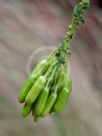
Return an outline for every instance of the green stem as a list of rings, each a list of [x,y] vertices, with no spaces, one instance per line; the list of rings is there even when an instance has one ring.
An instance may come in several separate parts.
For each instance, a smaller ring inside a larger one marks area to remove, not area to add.
[[[70,48],[69,43],[71,39],[72,39],[75,34],[77,30],[77,29],[81,23],[84,23],[84,18],[86,13],[90,7],[90,3],[89,0],[83,0],[75,6],[74,10],[73,17],[71,25],[69,25],[67,33],[65,34],[63,47],[64,47],[65,50],[68,50]]]
[[[53,78],[57,68],[56,66],[52,72],[51,74],[50,72],[51,75],[46,85],[46,87],[49,87],[49,85],[51,82]]]
[[[51,75],[52,69],[56,66],[57,62],[57,60],[54,60],[51,64],[51,66],[50,66],[45,74],[45,75],[47,78]]]

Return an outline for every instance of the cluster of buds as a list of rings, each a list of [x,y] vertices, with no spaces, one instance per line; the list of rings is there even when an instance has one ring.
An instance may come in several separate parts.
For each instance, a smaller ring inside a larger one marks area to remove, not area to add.
[[[22,110],[22,114],[24,117],[28,116],[32,111],[32,117],[33,115],[35,121],[37,121],[39,118],[44,117],[50,113],[61,112],[67,102],[70,95],[70,93],[72,89],[72,83],[69,72],[68,73],[70,66],[70,56],[71,54],[69,44],[70,39],[72,39],[80,23],[84,22],[82,21],[86,12],[89,7],[89,1],[87,0],[83,0],[75,7],[74,11],[72,24],[69,27],[69,32],[67,32],[65,36],[63,41],[58,48],[51,53],[46,60],[42,60],[36,67],[26,81],[21,90],[18,98],[20,103],[24,103],[24,105]]]
[[[21,103],[25,103],[22,111],[22,115],[25,117],[29,115],[32,110],[32,115],[34,116],[34,120],[36,121],[39,119],[37,118],[43,117],[50,113],[56,112],[60,112],[64,107],[68,99],[70,93],[72,89],[72,82],[69,76],[68,74],[67,76],[67,68],[69,65],[68,61],[69,62],[70,53],[69,51],[65,51],[62,47],[64,46],[61,46],[49,55],[49,56],[46,60],[42,60],[36,67],[29,77],[27,81],[25,83],[19,95],[19,102]]]

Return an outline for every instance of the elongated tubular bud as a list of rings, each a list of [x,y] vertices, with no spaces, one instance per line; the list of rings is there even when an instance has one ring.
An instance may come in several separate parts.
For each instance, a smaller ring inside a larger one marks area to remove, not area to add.
[[[54,106],[53,109],[54,112],[58,112],[62,111],[62,110],[67,102],[70,91],[65,87],[61,90],[60,94],[59,94]]]
[[[34,120],[37,124],[38,122],[39,121],[41,117],[39,116],[34,116]]]
[[[57,66],[55,66],[54,71],[53,69],[50,77],[49,77],[45,87],[41,92],[37,100],[36,101],[34,108],[34,111],[35,115],[40,115],[43,110],[43,109],[45,105],[49,94],[49,91],[50,87],[49,89],[50,84],[52,81],[57,68]]]
[[[64,87],[66,80],[65,82],[66,79],[65,78],[66,74],[65,76],[66,73],[62,71],[61,70],[60,75],[57,83],[57,87],[59,91],[62,87],[63,89],[63,85]]]
[[[34,112],[33,112],[35,116],[38,115],[40,115],[46,103],[49,93],[49,88],[45,87],[41,92],[34,106],[34,110],[33,108]]]
[[[46,77],[44,76],[40,76],[36,81],[28,93],[26,97],[25,102],[29,104],[33,104],[37,98],[41,91],[44,87],[46,82]]]
[[[22,110],[22,116],[25,117],[29,115],[31,111],[32,107],[33,106],[29,104],[25,104]]]
[[[47,65],[47,61],[45,60],[44,60],[40,62],[33,71],[32,73],[28,78],[24,84],[19,94],[18,99],[20,103],[24,103],[25,99],[25,98],[27,94],[31,88],[33,84],[36,80],[36,79],[42,72],[43,67]]]
[[[42,60],[41,62],[41,66],[40,64],[38,64],[39,66],[40,67],[36,68],[36,70],[32,72],[31,77],[32,79],[33,77],[37,72],[38,74],[38,76],[44,75],[46,72],[50,67],[53,62],[53,60],[48,60],[50,61],[46,60]]]
[[[55,102],[57,97],[57,93],[56,92],[52,92],[54,93],[50,94],[50,96],[49,96],[44,108],[41,114],[42,117],[46,116],[51,110]]]
[[[33,83],[31,78],[28,78],[22,88],[19,94],[18,99],[20,103],[24,103],[25,102],[25,98],[31,87],[32,87]]]

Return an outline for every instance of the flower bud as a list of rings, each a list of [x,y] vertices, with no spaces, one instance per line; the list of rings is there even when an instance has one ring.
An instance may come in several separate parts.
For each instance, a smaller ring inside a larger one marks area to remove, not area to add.
[[[25,102],[29,104],[33,104],[37,98],[41,91],[43,89],[46,82],[46,77],[44,76],[40,76],[35,82],[34,84],[28,93],[26,97]]]

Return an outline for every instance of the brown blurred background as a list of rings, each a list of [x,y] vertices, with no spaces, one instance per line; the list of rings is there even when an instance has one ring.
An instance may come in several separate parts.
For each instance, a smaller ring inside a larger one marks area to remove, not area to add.
[[[37,63],[39,59],[47,55],[48,53],[45,49],[34,56],[37,49],[42,49],[42,47],[56,47],[62,40],[67,29],[68,24],[70,24],[74,5],[79,1],[75,0],[0,0],[0,136],[65,136],[102,136],[102,9],[102,0],[92,0],[91,4],[91,8],[87,15],[85,24],[77,31],[77,34],[74,39],[71,43],[72,56],[71,57],[71,74],[73,82],[73,90],[70,99],[69,104],[67,104],[64,110],[60,113],[47,117],[43,119],[36,125],[33,121],[31,117],[25,118],[21,117],[21,111],[22,105],[19,104],[17,98],[20,89],[26,78],[29,72]]]

